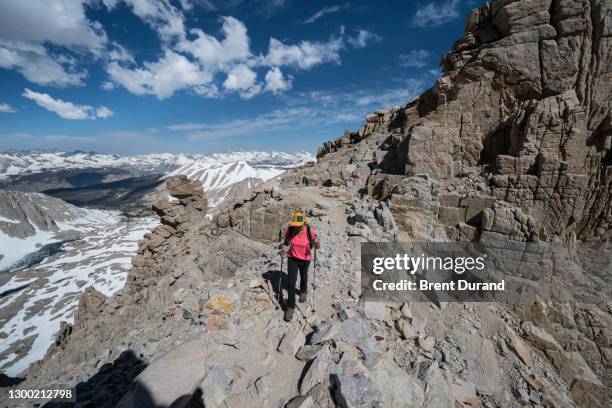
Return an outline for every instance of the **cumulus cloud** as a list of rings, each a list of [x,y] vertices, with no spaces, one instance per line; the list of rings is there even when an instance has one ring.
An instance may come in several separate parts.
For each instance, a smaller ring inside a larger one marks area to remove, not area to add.
[[[292,77],[285,77],[281,71],[278,67],[274,67],[268,71],[265,76],[265,90],[272,93],[276,94],[284,92],[292,88]]]
[[[99,23],[88,20],[85,14],[84,5],[88,2],[84,0],[46,0],[43,5],[39,0],[3,0],[2,5],[2,13],[0,13],[0,38],[8,40],[27,42],[41,44],[46,42],[62,46],[80,46],[89,49],[100,50],[107,41],[106,34]]]
[[[292,88],[293,77],[282,73],[281,69],[307,70],[324,63],[340,63],[340,53],[349,44],[355,47],[363,47],[380,37],[363,29],[353,37],[347,37],[342,29],[339,35],[333,35],[326,41],[301,41],[293,43],[270,38],[267,50],[255,54],[251,49],[251,42],[246,26],[242,21],[230,16],[221,17],[221,33],[209,33],[199,28],[187,29],[185,14],[197,7],[221,9],[229,9],[242,4],[242,0],[224,2],[205,0],[49,0],[41,8],[38,0],[7,0],[0,18],[0,68],[15,70],[31,82],[43,86],[83,86],[88,74],[83,62],[92,60],[104,66],[108,77],[97,86],[109,92],[119,86],[137,95],[153,95],[160,99],[168,98],[178,91],[187,90],[205,97],[214,98],[229,93],[236,93],[247,99],[262,92],[281,93]],[[160,40],[162,53],[141,63],[121,44],[109,40],[101,24],[91,19],[86,12],[89,7],[105,8],[110,11],[115,9],[120,3],[124,4],[139,18],[156,32]],[[248,7],[256,3],[263,9],[280,10],[289,5],[289,0],[257,0]],[[310,22],[347,7],[347,5],[325,7],[309,18]]]
[[[240,91],[243,98],[248,99],[260,92],[261,86],[256,83],[257,74],[247,66],[242,64],[236,66],[230,70],[225,81],[224,81],[223,85],[226,90],[233,91]]]
[[[400,60],[400,65],[404,67],[417,67],[421,68],[426,66],[431,55],[430,51],[423,49],[419,49],[415,50],[412,50],[404,54],[400,54],[399,58]]]
[[[10,104],[6,103],[0,102],[0,113],[15,113],[16,111]]]
[[[26,88],[22,94],[24,97],[33,101],[40,106],[49,111],[54,112],[64,119],[77,120],[103,118],[107,118],[113,115],[113,112],[105,106],[101,106],[97,108],[87,105],[78,105],[58,99],[55,99],[48,94],[35,92],[27,88]]]
[[[280,67],[286,66],[306,70],[323,63],[340,62],[340,52],[344,47],[345,43],[343,31],[340,36],[331,36],[328,41],[318,42],[304,41],[294,44],[287,44],[274,38],[270,39],[267,55],[255,56],[251,50],[250,40],[246,26],[240,20],[227,16],[221,18],[222,24],[221,33],[218,37],[207,33],[200,29],[194,29],[177,40],[172,47],[169,45],[165,47],[164,55],[156,61],[145,62],[140,66],[136,66],[128,53],[122,48],[117,47],[106,69],[111,81],[103,84],[103,89],[112,89],[111,83],[121,85],[130,92],[141,95],[151,94],[163,99],[182,89],[188,89],[200,95],[208,97],[216,97],[220,95],[219,88],[214,82],[217,73],[225,73],[225,79],[220,85],[225,93],[237,92],[242,98],[248,99],[264,91],[277,94],[291,89],[293,77],[281,74]],[[355,46],[364,46],[378,36],[363,30],[356,36]],[[269,67],[263,82],[258,82],[256,68]]]
[[[74,69],[74,67],[66,66],[61,64],[48,54],[46,48],[41,45],[16,42],[9,42],[0,40],[0,68],[16,70],[30,82],[45,86],[57,86],[62,87],[71,85],[82,86],[83,80],[87,74],[85,71]]]
[[[95,117],[100,118],[107,118],[114,115],[114,112],[105,106],[101,106],[95,110]]]
[[[360,29],[355,36],[348,36],[347,40],[353,47],[358,48],[363,48],[367,46],[371,43],[380,41],[381,37],[373,33],[363,29]]]
[[[270,39],[268,54],[265,58],[266,62],[273,66],[280,66],[287,65],[297,67],[303,69],[309,69],[317,65],[330,62],[340,62],[339,52],[343,47],[343,41],[341,37],[332,37],[326,42],[318,42],[302,41],[297,44],[288,45],[274,38]]]
[[[100,24],[87,18],[84,7],[87,0],[49,0],[44,3],[44,8],[38,0],[7,0],[2,3],[2,13],[0,13],[0,68],[16,70],[30,82],[45,86],[81,86],[88,72],[75,68],[75,59],[68,55],[60,54],[58,50],[51,54],[47,45],[52,45],[75,52],[88,52],[97,57],[103,54],[108,40],[105,32]]]
[[[177,44],[177,48],[182,51],[187,52],[194,56],[205,67],[211,70],[221,68],[237,61],[243,61],[251,57],[250,44],[250,40],[248,36],[246,26],[238,20],[232,17],[222,17],[223,24],[222,31],[224,37],[221,41],[199,29],[194,29],[189,32],[196,37],[192,40],[184,39]]]
[[[178,90],[207,84],[211,82],[213,78],[211,73],[203,70],[197,63],[189,61],[186,57],[173,51],[166,49],[163,56],[157,62],[145,62],[142,68],[131,68],[125,67],[114,61],[107,66],[106,70],[112,80],[121,85],[130,92],[139,95],[149,94],[154,95],[161,100],[169,97]]]
[[[458,17],[459,15],[459,6],[460,0],[447,0],[440,2],[438,1],[429,3],[418,9],[411,20],[410,25],[418,27],[435,26],[439,26]]]
[[[302,23],[305,24],[309,24],[314,22],[327,15],[338,12],[338,11],[343,10],[341,6],[336,5],[334,6],[324,7],[308,18]]]

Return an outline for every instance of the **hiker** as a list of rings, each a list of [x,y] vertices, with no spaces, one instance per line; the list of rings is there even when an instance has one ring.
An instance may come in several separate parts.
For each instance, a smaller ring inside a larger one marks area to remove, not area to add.
[[[291,321],[293,317],[295,306],[295,289],[298,271],[300,275],[300,291],[299,302],[303,303],[307,300],[308,280],[308,270],[312,256],[311,251],[313,247],[319,249],[320,243],[316,231],[308,224],[307,219],[303,213],[299,211],[294,213],[292,220],[285,231],[285,237],[281,249],[281,254],[287,254],[288,262],[288,304],[285,313],[285,321]]]

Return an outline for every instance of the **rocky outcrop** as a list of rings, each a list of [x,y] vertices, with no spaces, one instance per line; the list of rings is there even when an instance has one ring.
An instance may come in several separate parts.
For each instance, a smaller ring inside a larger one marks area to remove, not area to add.
[[[574,235],[581,239],[600,240],[610,238],[611,165],[611,94],[612,44],[609,34],[610,3],[597,1],[546,1],[526,2],[501,0],[471,12],[466,25],[466,33],[443,58],[444,75],[435,86],[402,108],[384,111],[368,116],[366,124],[356,133],[348,132],[335,141],[326,143],[319,153],[318,167],[304,169],[286,181],[304,184],[340,185],[353,190],[362,190],[385,197],[406,182],[405,175],[427,174],[435,179],[453,182],[458,178],[475,177],[488,186],[493,197],[521,208],[529,215],[539,220],[536,230],[543,239]],[[445,220],[460,221],[459,210],[444,210]],[[470,192],[455,191],[463,196]]]
[[[23,239],[35,235],[38,231],[51,232],[58,232],[60,229],[56,222],[72,221],[87,214],[87,210],[83,210],[57,199],[42,194],[34,193],[25,193],[0,190],[0,232],[9,236]]]

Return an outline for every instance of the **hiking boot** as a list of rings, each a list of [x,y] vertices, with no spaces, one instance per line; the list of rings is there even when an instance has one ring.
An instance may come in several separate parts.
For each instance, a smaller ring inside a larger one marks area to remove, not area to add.
[[[300,293],[299,298],[299,303],[305,303],[307,300],[307,294],[305,291],[304,293]]]
[[[294,313],[294,309],[292,308],[288,308],[285,312],[284,319],[286,322],[290,322],[292,320]]]

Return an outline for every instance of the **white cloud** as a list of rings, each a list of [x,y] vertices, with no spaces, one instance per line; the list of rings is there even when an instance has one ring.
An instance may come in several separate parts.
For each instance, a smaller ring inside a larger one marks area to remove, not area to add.
[[[256,83],[257,74],[246,65],[240,64],[231,69],[228,74],[226,79],[223,84],[224,88],[229,91],[240,91],[243,98],[248,99],[254,96],[260,92],[261,86]]]
[[[48,94],[35,92],[26,88],[22,94],[26,98],[31,100],[43,108],[56,113],[61,117],[65,119],[76,120],[103,118],[107,118],[113,115],[113,112],[105,106],[101,106],[97,108],[87,105],[77,105],[70,102],[66,102],[59,99],[54,99]]]
[[[230,70],[228,74],[227,78],[223,84],[225,89],[232,90],[245,90],[253,86],[256,81],[257,74],[251,69],[244,65],[238,65]]]
[[[9,42],[0,40],[0,68],[9,69],[15,69],[29,81],[38,85],[49,86],[49,85],[62,87],[70,85],[83,86],[83,80],[86,75],[86,71],[78,71],[71,67],[65,67],[53,59],[42,45],[32,44],[17,42]]]
[[[84,5],[89,2],[85,0],[45,0],[43,4],[38,0],[3,0],[2,5],[2,13],[0,13],[0,38],[9,40],[41,44],[46,42],[61,46],[78,46],[99,51],[107,41],[106,34],[99,23],[88,20],[85,14]]]
[[[303,24],[309,24],[314,22],[327,15],[340,11],[343,7],[337,5],[333,6],[325,7],[318,11],[303,22]]]
[[[180,3],[183,10],[188,11],[190,11],[193,7],[193,3],[189,0],[179,0]]]
[[[181,124],[176,124],[167,126],[166,128],[173,131],[182,131],[197,130],[202,129],[206,127],[207,126],[201,123],[179,123]]]
[[[381,37],[373,33],[363,29],[360,29],[356,35],[348,37],[347,40],[353,47],[358,48],[362,48],[366,47],[370,43],[381,41]]]
[[[196,94],[209,98],[217,98],[221,96],[221,94],[218,89],[218,87],[214,84],[204,84],[202,85],[198,85],[194,87],[193,86],[193,90]]]
[[[439,26],[458,17],[459,13],[458,9],[460,0],[446,0],[442,2],[437,1],[435,2],[431,2],[417,10],[411,21],[411,25],[419,27],[434,26]]]
[[[421,68],[426,66],[431,55],[430,51],[423,49],[419,49],[415,50],[412,50],[407,53],[399,55],[400,65],[404,67],[417,67]]]
[[[266,73],[265,78],[265,90],[272,93],[276,94],[284,92],[289,90],[292,86],[292,77],[284,77],[282,71],[277,67],[273,67]]]
[[[196,37],[194,40],[184,39],[177,44],[177,49],[189,53],[198,59],[202,66],[209,70],[213,70],[225,67],[230,63],[244,61],[251,57],[250,44],[250,40],[248,36],[246,26],[238,20],[232,17],[223,17],[222,31],[225,37],[221,41],[214,37],[205,33],[199,29],[190,30],[190,33]]]
[[[101,87],[103,90],[110,91],[114,89],[114,83],[109,81],[104,81],[101,85]]]
[[[206,97],[216,97],[220,95],[219,88],[214,81],[216,73],[225,73],[225,80],[220,85],[225,93],[238,92],[242,98],[248,99],[258,94],[263,90],[267,92],[280,93],[291,89],[293,77],[282,75],[279,66],[289,66],[300,69],[309,69],[320,64],[332,62],[340,63],[340,52],[344,47],[344,36],[342,31],[340,36],[333,36],[326,42],[302,41],[296,44],[286,44],[271,37],[267,55],[254,56],[250,47],[250,39],[245,24],[231,16],[221,17],[222,24],[221,33],[218,38],[199,29],[190,30],[188,35],[183,36],[165,47],[164,56],[154,62],[146,62],[141,66],[135,66],[133,58],[121,47],[115,46],[106,70],[112,82],[123,86],[130,92],[141,95],[152,94],[161,99],[168,98],[177,90],[187,89]],[[256,67],[270,67],[263,84],[257,81]],[[367,42],[376,36],[368,32],[360,41]],[[104,82],[103,89],[112,89],[110,83]]]
[[[117,61],[130,63],[134,64],[135,62],[134,58],[131,53],[118,43],[113,42],[110,50],[108,54],[108,59],[112,61]]]
[[[98,22],[89,20],[85,13],[86,0],[49,0],[42,3],[37,0],[7,0],[2,3],[2,11],[0,15],[0,68],[16,70],[32,83],[45,86],[56,86],[83,85],[82,81],[87,75],[87,71],[76,69],[76,61],[71,55],[59,54],[67,49],[73,52],[89,52],[95,56],[101,56],[108,41],[105,31]],[[59,47],[51,54],[47,45]]]
[[[114,112],[105,106],[100,106],[100,107],[96,109],[95,116],[95,117],[100,118],[107,118],[115,114],[114,113]]]
[[[339,52],[343,47],[343,41],[341,37],[332,37],[328,42],[318,42],[302,41],[297,44],[291,45],[287,45],[280,41],[274,38],[270,39],[268,55],[264,58],[271,66],[279,66],[288,65],[304,69],[309,69],[317,65],[330,62],[340,62]]]
[[[138,95],[151,94],[161,100],[169,97],[178,90],[209,84],[213,78],[210,72],[205,71],[196,63],[190,61],[184,56],[167,49],[162,58],[155,62],[145,62],[143,68],[127,68],[114,61],[107,65],[106,71],[114,82],[121,85],[131,92]]]
[[[15,113],[16,111],[10,104],[6,103],[0,102],[0,113]]]

